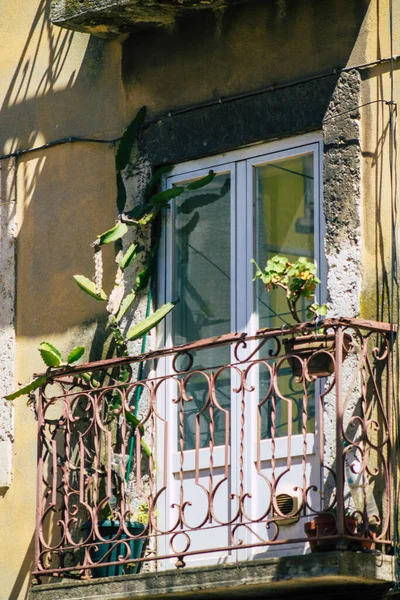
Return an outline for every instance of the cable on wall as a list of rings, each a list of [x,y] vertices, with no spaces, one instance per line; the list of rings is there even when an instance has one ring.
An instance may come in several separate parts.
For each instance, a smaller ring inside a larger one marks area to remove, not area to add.
[[[163,120],[197,110],[252,97],[266,93],[288,88],[304,83],[313,81],[353,70],[360,70],[372,68],[390,62],[394,70],[394,61],[400,60],[400,55],[391,56],[391,57],[342,68],[337,68],[325,73],[319,75],[302,78],[286,83],[268,86],[251,92],[224,97],[208,102],[199,103],[188,107],[169,112],[165,115],[158,117],[148,121],[144,124],[144,128],[147,128],[154,124],[162,122]],[[122,138],[120,137],[109,139],[92,138],[69,136],[44,144],[40,146],[23,149],[0,155],[0,160],[5,160],[14,157],[19,157],[29,153],[48,149],[60,145],[68,143],[94,143],[114,145]],[[352,108],[347,112],[351,112],[369,104],[380,102],[389,103],[393,101],[377,100]],[[346,112],[328,118],[330,119],[335,118],[348,113]]]
[[[121,136],[116,138],[110,139],[104,139],[90,138],[70,136],[41,145],[24,149],[16,150],[6,154],[0,155],[0,160],[3,160],[15,157],[15,159],[28,153],[35,152],[43,150],[57,146],[69,143],[79,143],[77,142],[91,143],[106,144],[114,146],[121,138]]]

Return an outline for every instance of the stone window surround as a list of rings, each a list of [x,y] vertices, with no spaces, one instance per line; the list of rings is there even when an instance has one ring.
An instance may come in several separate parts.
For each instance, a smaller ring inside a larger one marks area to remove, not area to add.
[[[13,405],[2,398],[12,390],[14,379],[15,351],[15,330],[14,326],[15,310],[15,222],[16,200],[16,163],[14,158],[7,160],[0,161],[0,262],[1,266],[0,277],[0,295],[1,299],[0,308],[0,381],[0,494],[11,485],[12,475],[12,459],[14,434]]]
[[[139,139],[138,160],[132,172],[127,173],[130,185],[136,181],[139,191],[154,166],[182,163],[202,157],[216,155],[246,146],[314,131],[323,132],[323,149],[322,203],[325,222],[324,248],[327,270],[327,291],[328,317],[354,317],[359,315],[361,287],[361,156],[359,110],[354,108],[360,105],[361,77],[356,69],[336,75],[331,75],[230,101],[188,111],[161,119],[146,128]],[[335,456],[328,450],[335,447],[335,428],[329,425],[335,417],[335,395],[329,394],[325,398],[324,419],[326,423],[324,444],[327,451],[326,464],[335,463]],[[343,369],[343,378],[348,379],[356,367],[353,357],[347,359]],[[356,410],[357,394],[353,394],[348,407],[349,414]]]
[[[327,271],[327,293],[328,317],[354,317],[359,315],[361,287],[361,151],[359,110],[361,91],[360,72],[354,69],[304,82],[203,107],[184,111],[158,120],[145,128],[139,140],[136,166],[126,173],[129,187],[139,193],[153,167],[171,164],[179,164],[202,157],[217,155],[246,146],[315,131],[322,132],[323,139],[322,160],[322,202],[325,224],[324,247]],[[324,405],[326,464],[333,464],[337,458],[328,450],[335,448],[335,428],[330,425],[335,418],[335,394],[327,394]],[[355,357],[348,357],[343,368],[343,377],[347,381],[356,368]],[[348,415],[357,410],[357,394],[353,394],[348,405]]]
[[[357,69],[281,88],[197,109],[161,119],[146,128],[139,141],[139,159],[135,170],[139,180],[154,166],[181,163],[205,156],[211,156],[260,142],[266,142],[312,131],[323,131],[323,209],[325,220],[325,253],[328,271],[327,281],[329,317],[353,317],[359,314],[361,283],[361,157],[359,111],[353,109],[360,104],[361,77]]]

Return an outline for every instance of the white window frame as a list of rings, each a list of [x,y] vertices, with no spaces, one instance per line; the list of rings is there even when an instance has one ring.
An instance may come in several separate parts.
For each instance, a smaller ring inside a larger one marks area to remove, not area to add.
[[[179,164],[163,179],[163,190],[175,184],[205,176],[211,168],[216,172],[231,172],[231,331],[244,331],[250,335],[258,330],[258,318],[255,312],[254,285],[251,284],[255,267],[249,262],[254,255],[254,167],[268,162],[312,152],[314,157],[314,256],[322,284],[318,291],[317,302],[324,302],[326,298],[326,265],[323,240],[325,231],[322,207],[322,170],[323,142],[321,133],[310,133],[277,141],[258,144],[221,154]],[[172,299],[173,231],[174,209],[172,200],[172,208],[165,211],[160,242],[158,278],[158,306]],[[175,437],[171,427],[170,444],[171,453],[166,475],[170,490],[173,485],[173,472],[179,463]],[[172,318],[170,314],[158,329],[158,346],[172,347]],[[319,455],[317,413],[315,423],[315,434],[307,434],[307,455]],[[303,452],[303,436],[299,435],[291,438],[291,456],[301,456]],[[239,452],[237,436],[232,435],[228,462],[236,462]],[[246,437],[251,441],[251,430],[255,426],[254,414],[246,414]],[[271,455],[271,440],[262,440],[261,452],[265,460]],[[287,453],[286,438],[277,439],[278,453],[283,457]],[[194,451],[185,451],[185,470],[193,468],[192,462]],[[225,454],[214,449],[214,467],[225,460]],[[161,360],[157,372],[162,376],[167,374],[167,360]],[[168,403],[165,407],[164,418],[171,423],[174,417]],[[255,446],[248,451],[248,461],[255,463]],[[165,515],[160,515],[161,522],[168,519],[168,502],[165,503]],[[249,557],[242,551],[238,551],[235,561]],[[247,490],[253,489],[253,483],[248,476],[245,485]],[[236,486],[236,473],[232,470],[232,487]],[[164,474],[158,471],[159,482],[163,479]],[[232,413],[232,425],[236,419]],[[202,458],[200,450],[200,463]]]
[[[237,150],[176,165],[163,181],[163,190],[176,183],[207,175],[210,169],[222,172],[231,169],[232,176],[231,187],[233,200],[231,204],[231,224],[235,223],[246,224],[246,234],[239,237],[236,225],[231,234],[231,331],[244,331],[249,334],[254,333],[258,328],[257,317],[254,310],[254,286],[249,284],[253,276],[254,266],[249,262],[254,255],[254,242],[248,245],[247,240],[253,239],[254,213],[253,178],[251,174],[252,168],[263,163],[310,152],[314,154],[314,257],[322,284],[317,290],[317,300],[320,304],[326,300],[327,270],[323,243],[325,231],[322,202],[322,133],[312,133],[271,142],[257,144]],[[172,259],[172,223],[174,212],[173,208],[165,211],[163,222],[159,255],[158,284],[158,306],[172,299],[172,281],[167,272],[171,272]],[[158,330],[158,345],[168,347],[172,346],[170,333],[172,320],[171,314]],[[236,290],[244,290],[247,292],[239,298]],[[238,197],[245,197],[247,202],[239,203]]]

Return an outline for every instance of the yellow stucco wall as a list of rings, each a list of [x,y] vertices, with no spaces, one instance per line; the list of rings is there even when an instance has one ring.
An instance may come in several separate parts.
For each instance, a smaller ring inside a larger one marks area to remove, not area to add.
[[[16,235],[17,265],[16,354],[15,382],[27,382],[34,372],[43,371],[43,364],[37,351],[38,344],[43,340],[50,341],[65,352],[91,338],[98,315],[102,314],[104,307],[84,295],[71,279],[74,273],[83,273],[91,278],[93,270],[91,243],[96,236],[113,224],[116,215],[115,196],[114,149],[111,145],[89,144],[67,144],[19,157],[17,167],[17,198]],[[74,33],[50,26],[48,1],[18,0],[2,3],[0,29],[0,153],[37,146],[69,136],[84,136],[110,139],[120,135],[124,126],[124,97],[120,75],[120,42],[91,39],[88,35]],[[26,598],[32,563],[35,504],[36,423],[23,398],[15,402],[15,435],[12,485],[0,491],[0,598]]]
[[[219,20],[213,13],[198,14],[197,19],[180,21],[172,31],[160,29],[139,32],[128,39],[124,45],[123,76],[127,91],[127,111],[133,115],[136,106],[146,105],[151,114],[162,115],[171,110],[202,102],[260,89],[270,85],[283,83],[321,74],[352,63],[356,44],[358,49],[355,60],[363,62],[366,54],[364,37],[360,35],[369,2],[362,0],[323,2],[315,1],[301,2],[269,0],[239,4],[226,12]]]
[[[147,105],[151,117],[174,109],[326,72],[339,67],[355,65],[390,56],[388,0],[340,2],[286,2],[286,14],[278,14],[275,1],[239,5],[218,21],[213,14],[199,14],[195,19],[182,21],[172,30],[139,31],[125,41],[122,55],[121,40],[106,41],[52,27],[49,23],[49,1],[17,0],[3,5],[0,26],[0,153],[38,145],[69,136],[116,137],[142,104]],[[17,345],[15,381],[27,381],[33,372],[43,370],[36,346],[45,339],[65,351],[92,335],[103,307],[83,295],[71,280],[74,273],[92,274],[90,242],[115,219],[114,149],[108,145],[68,144],[24,156],[18,160],[17,195],[17,301],[16,324]],[[380,102],[361,109],[362,154],[363,299],[362,314],[375,319],[388,314],[382,304],[383,274],[389,277],[392,262],[389,158],[388,107]],[[0,598],[25,599],[32,559],[35,503],[36,451],[36,424],[23,399],[15,402],[15,436],[12,486],[0,497],[0,564],[8,567],[0,570]],[[391,84],[388,63],[363,72],[362,102],[390,99]],[[394,54],[400,54],[400,5],[394,1]],[[394,62],[394,100],[400,102],[400,61]]]
[[[366,105],[361,109],[362,125],[362,187],[363,209],[362,215],[363,231],[363,288],[361,308],[363,315],[381,320],[396,319],[396,285],[391,276],[397,276],[393,271],[393,252],[399,249],[398,240],[394,241],[392,235],[392,222],[398,239],[399,227],[398,214],[400,157],[397,150],[398,144],[398,111],[393,113],[393,142],[391,142],[390,121],[390,109],[386,102],[400,103],[400,60],[395,60],[392,64],[388,62],[368,70],[363,81],[361,102]],[[366,49],[365,58],[366,62],[387,57],[391,55],[389,1],[383,3],[375,2],[371,4],[364,30]],[[393,55],[400,55],[400,6],[398,2],[393,2]],[[390,148],[393,143],[393,173],[391,178],[390,167]],[[394,284],[394,295],[391,291]]]

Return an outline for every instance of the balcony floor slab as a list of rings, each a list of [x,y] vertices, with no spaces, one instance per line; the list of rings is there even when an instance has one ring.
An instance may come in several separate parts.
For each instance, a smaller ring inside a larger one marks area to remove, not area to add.
[[[156,0],[97,0],[51,0],[51,19],[54,24],[69,29],[87,33],[104,38],[113,37],[130,32],[138,27],[151,27],[158,26],[171,27],[178,17],[192,15],[198,11],[209,9],[216,11],[225,9],[229,4],[234,4],[245,0]]]
[[[200,567],[80,581],[63,580],[56,583],[35,586],[30,590],[29,600],[142,600],[181,599],[200,600],[246,598],[281,599],[313,598],[336,599],[339,595],[342,600],[346,598],[381,599],[395,597],[389,593],[395,579],[395,557],[370,553],[336,551],[253,561]]]

